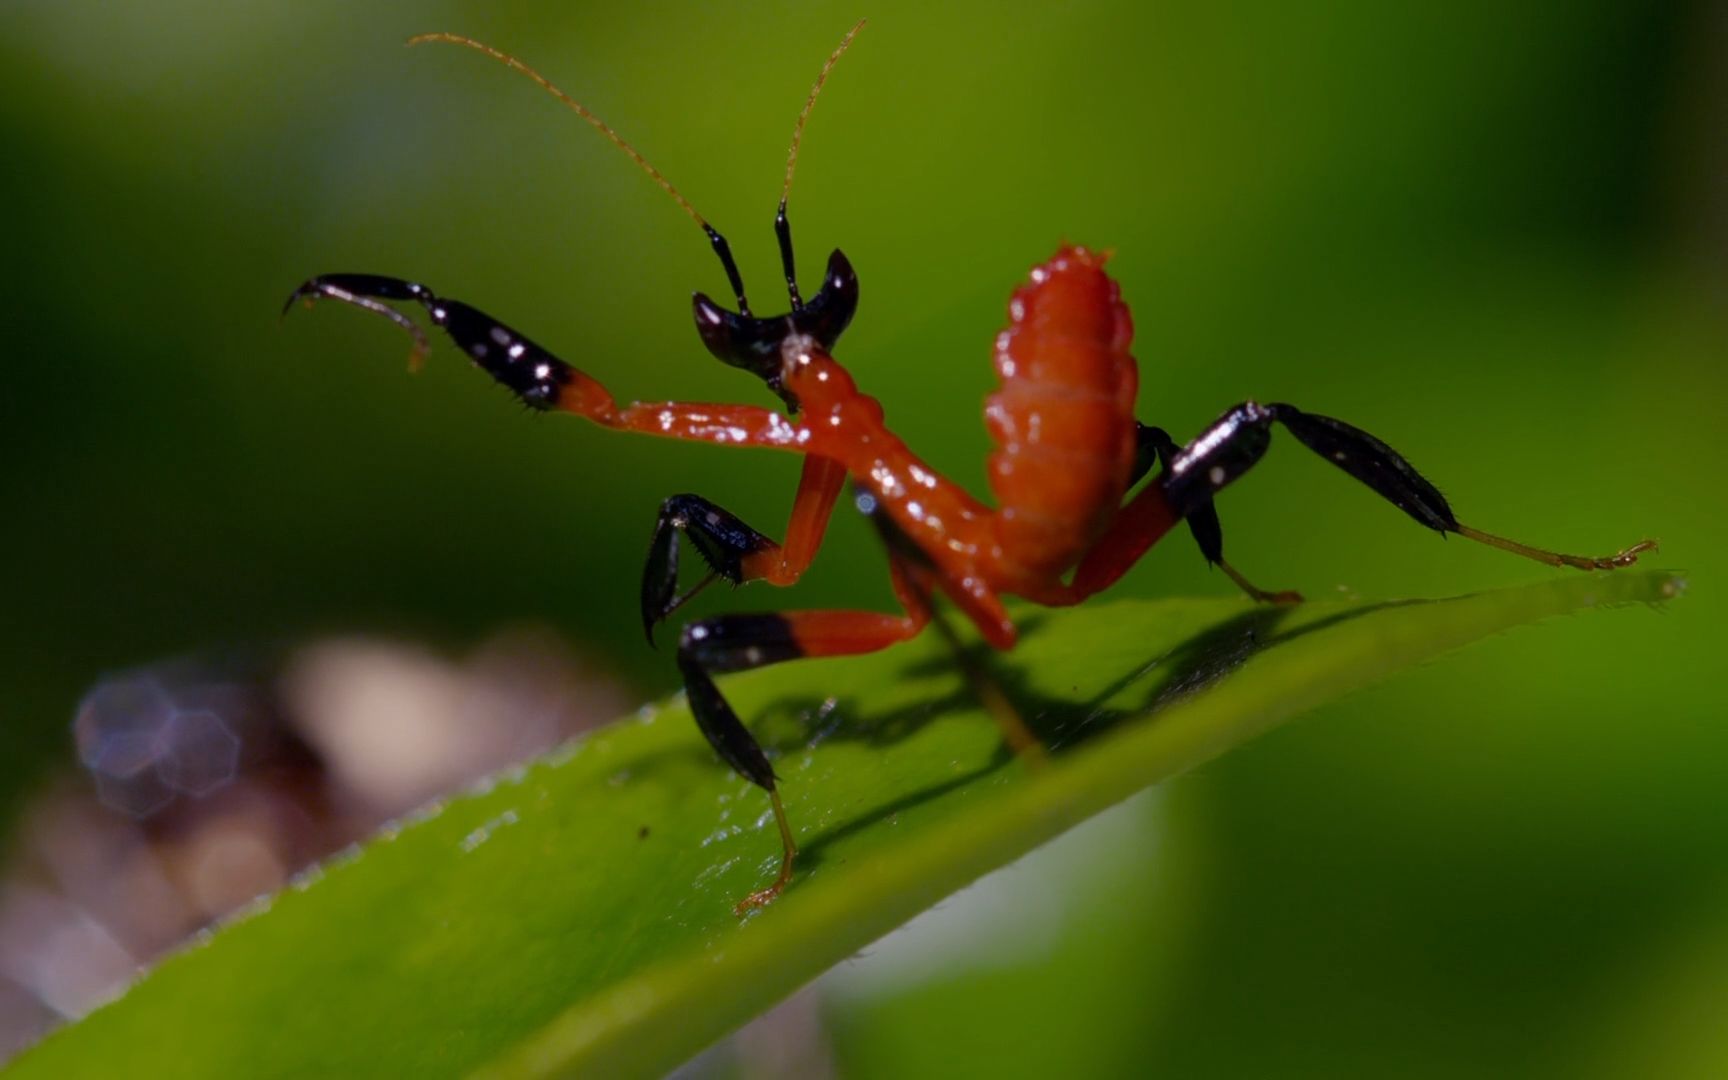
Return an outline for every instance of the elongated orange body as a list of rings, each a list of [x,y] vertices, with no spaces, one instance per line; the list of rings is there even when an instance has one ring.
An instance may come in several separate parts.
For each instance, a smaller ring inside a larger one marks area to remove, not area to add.
[[[1009,302],[1010,325],[996,339],[996,365],[1001,385],[987,400],[987,425],[999,448],[990,458],[990,483],[1000,505],[992,510],[930,467],[886,427],[879,402],[859,391],[850,376],[827,352],[800,341],[790,352],[783,382],[805,408],[803,423],[787,430],[788,448],[841,462],[859,484],[874,493],[880,508],[942,571],[943,587],[1000,648],[1012,642],[1015,629],[998,601],[1002,594],[1018,594],[1046,603],[1073,602],[1061,578],[1093,547],[1114,519],[1128,486],[1136,449],[1134,405],[1138,371],[1128,350],[1133,324],[1115,283],[1103,272],[1104,256],[1067,245],[1034,271]],[[1164,520],[1145,535],[1161,533],[1175,518]]]
[[[996,339],[994,360],[1000,386],[986,401],[986,423],[997,448],[989,457],[989,482],[999,506],[993,520],[1001,581],[1007,591],[1021,591],[1008,583],[1047,583],[1074,565],[1109,523],[1123,497],[1135,456],[1136,363],[1128,351],[1133,332],[1130,313],[1103,267],[1106,256],[1067,245],[1031,272],[1030,281],[1016,290],[1009,304],[1010,324]]]

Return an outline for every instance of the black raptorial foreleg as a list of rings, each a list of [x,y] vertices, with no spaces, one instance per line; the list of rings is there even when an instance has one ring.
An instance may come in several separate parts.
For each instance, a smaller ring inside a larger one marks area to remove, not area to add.
[[[1304,445],[1360,481],[1423,526],[1444,534],[1452,533],[1551,565],[1589,569],[1610,569],[1632,565],[1639,554],[1656,546],[1648,539],[1609,556],[1593,557],[1562,554],[1531,547],[1460,524],[1442,493],[1397,452],[1376,437],[1342,421],[1302,411],[1288,404],[1259,405],[1250,401],[1232,408],[1168,461],[1157,480],[1173,510],[1186,517],[1198,510],[1203,516],[1215,493],[1250,469],[1268,449],[1273,422],[1280,423]]]
[[[682,493],[665,499],[660,509],[644,569],[641,587],[641,616],[645,633],[651,646],[655,626],[716,579],[723,579],[737,586],[744,581],[743,561],[746,557],[774,546],[774,541],[703,497]],[[689,539],[709,568],[709,573],[691,588],[679,594],[678,589],[680,534]]]
[[[1191,498],[1183,514],[1192,536],[1208,564],[1219,567],[1250,597],[1259,602],[1282,604],[1301,603],[1302,595],[1293,591],[1266,591],[1254,585],[1224,559],[1223,534],[1213,499],[1208,496]],[[1155,463],[1161,465],[1163,477],[1169,475],[1174,461],[1181,450],[1167,432],[1160,428],[1137,423],[1137,451],[1134,470],[1129,486],[1133,487]]]
[[[537,409],[555,408],[566,385],[583,377],[564,361],[501,322],[463,302],[440,298],[423,285],[381,275],[344,273],[316,276],[292,291],[284,307],[284,314],[298,301],[337,300],[390,319],[413,338],[410,365],[417,368],[429,350],[429,342],[419,326],[383,301],[413,301],[425,308],[433,324],[445,330],[455,344],[479,366],[517,395],[525,404]]]

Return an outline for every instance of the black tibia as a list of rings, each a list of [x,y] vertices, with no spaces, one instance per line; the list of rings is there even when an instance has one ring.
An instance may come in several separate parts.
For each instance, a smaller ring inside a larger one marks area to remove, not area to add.
[[[334,299],[382,315],[405,329],[415,340],[415,359],[424,355],[427,347],[424,334],[410,319],[379,301],[414,301],[424,306],[434,325],[441,327],[476,364],[517,395],[525,404],[541,410],[556,406],[561,390],[576,374],[570,366],[534,342],[504,324],[465,303],[440,298],[425,286],[389,277],[366,274],[330,274],[309,279],[291,294],[284,311],[298,300]]]
[[[1214,494],[1247,471],[1263,456],[1270,442],[1270,424],[1274,415],[1268,410],[1251,402],[1233,407],[1186,446],[1170,457],[1158,479],[1172,508],[1183,518],[1210,501]]]
[[[700,730],[724,761],[746,779],[770,791],[774,789],[776,777],[759,743],[747,730],[712,680],[711,674],[742,670],[800,657],[802,653],[787,619],[775,614],[749,614],[716,617],[688,624],[681,635],[677,661],[685,682],[690,707]]]
[[[1401,455],[1379,439],[1347,423],[1280,403],[1263,406],[1250,402],[1236,406],[1166,462],[1158,480],[1174,510],[1194,523],[1194,513],[1207,514],[1211,496],[1250,468],[1266,452],[1272,422],[1282,423],[1302,444],[1362,482],[1420,524],[1443,534],[1456,534],[1551,566],[1600,571],[1632,565],[1641,553],[1656,549],[1654,541],[1646,540],[1611,555],[1596,557],[1564,554],[1532,547],[1459,524],[1444,496]],[[1263,594],[1246,583],[1221,557],[1221,539],[1213,513],[1209,524],[1194,529],[1203,550],[1251,595],[1276,602],[1292,601],[1296,594]],[[1157,429],[1141,428],[1140,454],[1135,463],[1142,473],[1149,466],[1148,452],[1160,457]]]
[[[1301,411],[1287,404],[1272,404],[1268,410],[1302,443],[1362,482],[1401,509],[1420,524],[1443,533],[1459,531],[1459,525],[1443,495],[1403,457],[1379,439],[1342,421]]]
[[[641,613],[645,632],[652,646],[654,626],[718,576],[736,585],[743,582],[742,561],[747,556],[773,546],[774,542],[729,512],[694,494],[679,494],[665,500],[660,509],[643,574],[641,589]],[[682,595],[677,592],[679,564],[680,534],[688,538],[711,570],[711,574]]]
[[[1208,564],[1215,565],[1223,561],[1223,542],[1221,526],[1213,500],[1209,497],[1194,500],[1184,516],[1191,533]],[[1137,454],[1131,487],[1148,471],[1155,462],[1160,464],[1165,475],[1170,473],[1179,448],[1169,434],[1160,428],[1137,423]]]
[[[345,300],[360,297],[398,301],[419,300],[432,294],[423,286],[403,280],[379,275],[351,273],[316,276],[302,284],[290,296],[282,309],[285,315],[297,300],[329,297]]]
[[[1341,421],[1303,412],[1288,404],[1259,405],[1250,401],[1229,410],[1170,460],[1160,478],[1172,506],[1184,517],[1254,465],[1267,450],[1272,422],[1280,422],[1303,444],[1358,479],[1420,523],[1439,532],[1456,532],[1460,528],[1442,494],[1397,452],[1373,436]]]
[[[1213,499],[1200,487],[1194,487],[1186,497],[1187,507],[1184,516],[1191,533],[1208,564],[1222,569],[1241,590],[1256,602],[1276,604],[1301,603],[1302,595],[1293,591],[1266,591],[1253,584],[1224,558],[1222,530]],[[1175,472],[1175,465],[1184,452],[1164,430],[1137,424],[1138,447],[1136,461],[1136,476],[1143,475],[1154,457],[1162,467],[1161,483]],[[1251,465],[1264,451],[1264,444],[1249,443],[1247,462]],[[1223,457],[1226,462],[1234,460],[1226,453]]]

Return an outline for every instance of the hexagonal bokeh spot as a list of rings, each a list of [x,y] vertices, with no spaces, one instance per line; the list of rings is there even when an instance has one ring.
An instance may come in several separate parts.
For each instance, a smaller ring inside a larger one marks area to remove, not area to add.
[[[171,802],[175,791],[162,779],[157,767],[166,742],[167,727],[176,712],[158,680],[150,673],[130,672],[103,679],[84,699],[73,724],[80,760],[92,772],[99,797],[105,805],[134,817],[146,817]]]
[[[173,706],[159,681],[151,673],[127,672],[104,678],[88,693],[80,704],[73,727],[80,760],[88,769],[101,770],[105,760],[125,770],[124,760],[142,751],[165,726],[173,711]],[[117,739],[130,749],[117,756],[113,745]]]
[[[212,793],[232,781],[238,770],[241,740],[215,712],[201,709],[174,713],[167,724],[162,755],[157,763],[157,771],[168,786],[184,794],[201,797]]]

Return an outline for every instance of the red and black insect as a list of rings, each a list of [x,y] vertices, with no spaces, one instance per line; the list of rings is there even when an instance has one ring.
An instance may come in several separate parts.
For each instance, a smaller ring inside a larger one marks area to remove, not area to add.
[[[796,846],[768,758],[717,687],[713,676],[800,658],[863,654],[915,637],[930,621],[932,597],[940,593],[965,613],[992,647],[1007,650],[1017,639],[1005,595],[1051,606],[1073,605],[1114,584],[1159,538],[1184,521],[1207,562],[1220,567],[1256,602],[1294,603],[1300,595],[1259,590],[1225,560],[1214,496],[1263,457],[1275,424],[1431,530],[1459,535],[1549,564],[1591,570],[1628,566],[1653,545],[1648,540],[1606,557],[1562,556],[1461,525],[1441,493],[1387,443],[1349,424],[1281,403],[1235,405],[1186,445],[1135,418],[1138,381],[1129,311],[1104,268],[1105,254],[1064,245],[1014,293],[993,353],[999,384],[986,401],[985,420],[996,447],[988,462],[993,507],[938,474],[887,427],[880,402],[862,392],[832,353],[858,307],[859,278],[841,251],[831,253],[818,292],[806,301],[798,288],[786,202],[803,127],[824,81],[862,23],[831,54],[797,122],[775,228],[791,306],[784,315],[756,317],[727,243],[660,174],[600,120],[520,61],[469,39],[442,33],[420,37],[473,47],[529,76],[625,150],[703,228],[722,265],[737,303],[731,312],[698,291],[692,301],[697,332],[714,358],[760,377],[786,408],[676,402],[619,404],[603,385],[490,315],[409,281],[364,273],[312,277],[288,301],[336,299],[390,318],[414,337],[416,363],[429,346],[420,328],[386,302],[417,302],[474,362],[535,409],[570,412],[607,427],[720,445],[772,448],[802,455],[805,462],[783,541],[778,542],[698,494],[673,495],[660,506],[641,584],[641,617],[651,643],[655,626],[714,580],[793,585],[812,562],[845,482],[883,537],[900,613],[818,610],[705,617],[683,626],[676,657],[697,725],[723,760],[769,795],[784,847],[775,882],[739,903],[740,912],[773,900],[791,880]],[[710,571],[688,591],[677,588],[681,546],[691,543]],[[1008,710],[995,710],[1017,751],[1036,744]]]

